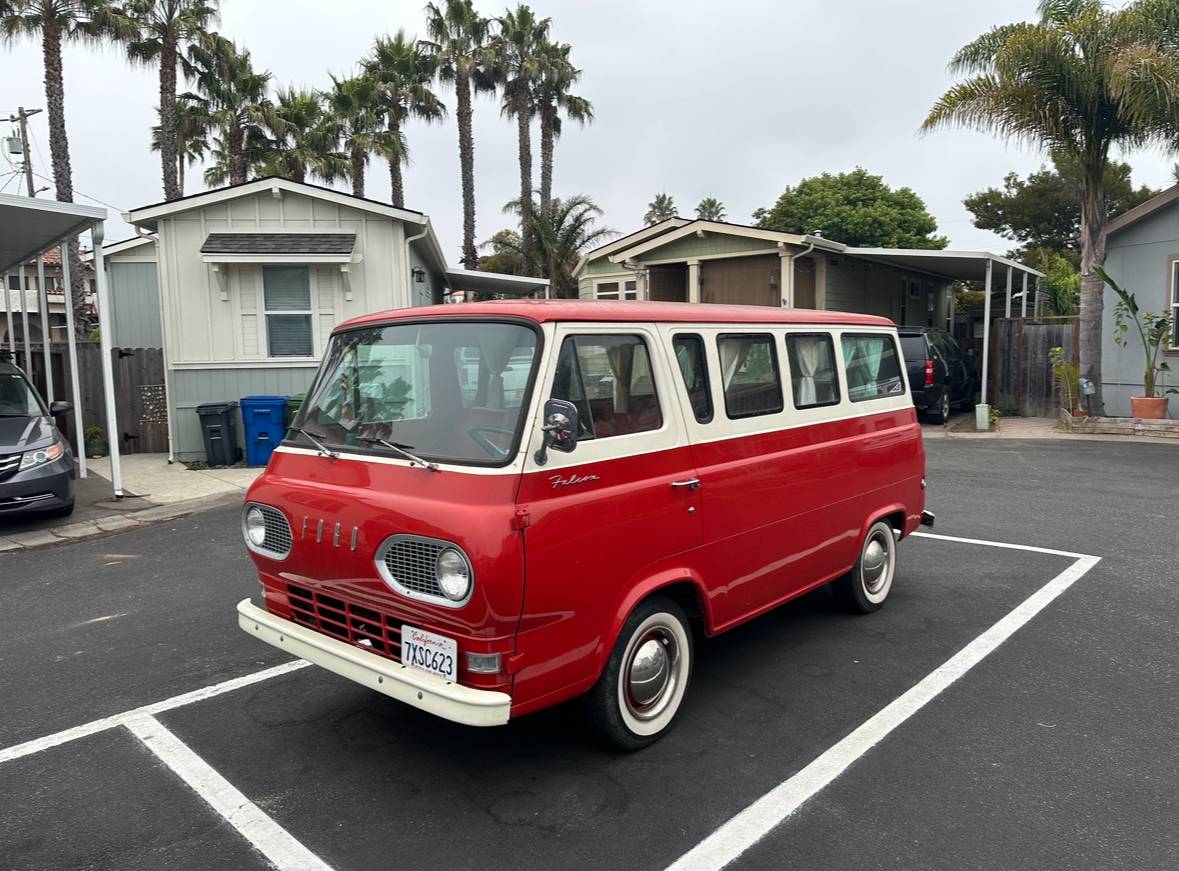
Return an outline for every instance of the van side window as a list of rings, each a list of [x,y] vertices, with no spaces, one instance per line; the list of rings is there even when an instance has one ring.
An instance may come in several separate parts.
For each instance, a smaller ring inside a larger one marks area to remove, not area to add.
[[[709,385],[704,342],[701,337],[694,335],[676,335],[673,339],[673,346],[676,358],[695,419],[700,423],[709,423],[713,417],[712,401]]]
[[[652,373],[647,345],[641,337],[633,335],[580,335],[565,338],[559,357],[551,397],[572,402],[578,408],[582,438],[604,438],[659,429],[662,425],[662,415]]]
[[[826,333],[809,334],[791,334],[786,337],[786,341],[791,372],[793,399],[796,409],[803,409],[838,404],[840,400],[840,392],[835,362],[834,345],[831,335]]]
[[[734,419],[777,413],[784,408],[777,356],[772,335],[766,334],[729,334],[718,336],[717,341],[727,417]]]
[[[891,336],[881,335],[863,335],[843,334],[841,341],[845,364],[849,399],[854,402],[903,394],[904,385],[895,344]]]

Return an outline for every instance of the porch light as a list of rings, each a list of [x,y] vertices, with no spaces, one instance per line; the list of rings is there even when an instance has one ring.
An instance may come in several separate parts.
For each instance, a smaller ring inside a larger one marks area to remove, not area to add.
[[[425,279],[425,270],[419,267],[414,267],[412,270],[412,275],[416,283],[424,283]]]

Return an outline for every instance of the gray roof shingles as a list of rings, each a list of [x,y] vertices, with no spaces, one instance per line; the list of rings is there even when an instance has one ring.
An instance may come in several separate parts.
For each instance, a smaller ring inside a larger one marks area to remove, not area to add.
[[[352,253],[356,235],[352,233],[210,233],[200,249],[202,254],[274,254],[343,255]]]

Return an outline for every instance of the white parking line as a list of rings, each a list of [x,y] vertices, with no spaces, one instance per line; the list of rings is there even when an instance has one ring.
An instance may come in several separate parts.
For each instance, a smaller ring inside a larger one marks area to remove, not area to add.
[[[255,684],[305,667],[311,664],[303,660],[295,660],[284,664],[212,685],[118,714],[107,717],[0,750],[0,764],[49,749],[59,745],[120,726],[126,725],[129,720],[146,716],[152,716]]]
[[[331,871],[331,867],[304,846],[252,802],[154,717],[143,715],[128,719],[124,724],[140,741],[258,850],[278,871]]]
[[[906,692],[878,712],[798,772],[732,818],[672,864],[666,871],[718,871],[732,862],[795,812],[801,805],[835,780],[852,764],[986,657],[1097,564],[1101,558],[1041,548],[921,533],[925,537],[964,543],[1043,553],[1074,558],[1075,562],[1026,599],[1018,606]]]

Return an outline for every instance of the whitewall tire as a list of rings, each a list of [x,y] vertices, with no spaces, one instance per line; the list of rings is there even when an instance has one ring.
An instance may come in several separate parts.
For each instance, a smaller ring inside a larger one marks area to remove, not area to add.
[[[888,598],[895,575],[897,559],[897,542],[891,525],[884,521],[877,521],[869,529],[864,539],[856,564],[851,571],[833,583],[833,589],[841,603],[850,610],[857,613],[870,613],[880,608]]]

